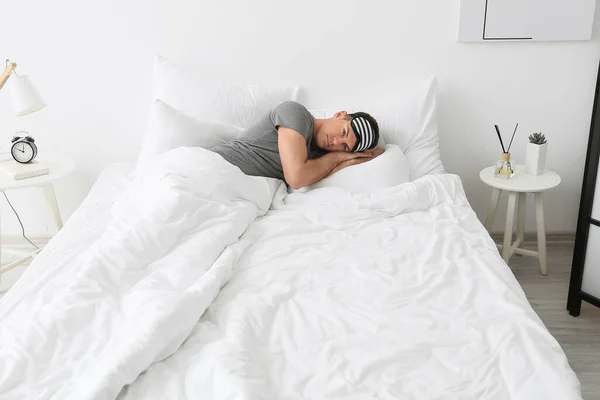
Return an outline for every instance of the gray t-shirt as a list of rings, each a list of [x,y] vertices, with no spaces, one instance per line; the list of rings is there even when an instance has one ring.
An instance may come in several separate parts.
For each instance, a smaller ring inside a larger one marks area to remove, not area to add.
[[[316,146],[313,139],[314,118],[304,106],[296,102],[288,101],[281,104],[255,123],[247,128],[241,137],[210,149],[219,154],[230,163],[237,166],[247,175],[270,177],[285,180],[278,148],[278,134],[277,127],[282,126],[297,131],[305,138],[308,152],[308,159],[318,158],[325,153]]]

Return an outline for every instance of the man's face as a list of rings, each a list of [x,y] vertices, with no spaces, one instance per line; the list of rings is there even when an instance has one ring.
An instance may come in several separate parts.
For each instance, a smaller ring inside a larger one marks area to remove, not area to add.
[[[351,126],[350,120],[346,120],[345,118],[347,114],[345,111],[341,111],[336,113],[333,118],[326,119],[316,135],[316,143],[319,148],[329,152],[334,151],[339,151],[350,152],[355,147],[357,140],[356,136]]]

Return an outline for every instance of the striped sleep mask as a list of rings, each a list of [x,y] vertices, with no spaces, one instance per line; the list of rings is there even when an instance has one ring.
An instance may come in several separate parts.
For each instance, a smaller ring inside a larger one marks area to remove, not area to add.
[[[357,142],[353,151],[354,152],[361,152],[367,149],[373,148],[376,144],[376,134],[373,128],[368,120],[361,116],[359,116],[352,119],[351,124],[356,136]]]

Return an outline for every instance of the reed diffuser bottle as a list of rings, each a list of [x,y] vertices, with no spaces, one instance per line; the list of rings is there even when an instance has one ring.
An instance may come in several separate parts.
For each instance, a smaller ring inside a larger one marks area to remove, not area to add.
[[[515,173],[513,165],[510,159],[510,150],[515,135],[518,127],[518,122],[516,125],[510,142],[508,148],[505,149],[501,134],[499,130],[498,125],[494,125],[503,151],[501,159],[496,162],[494,170],[494,175],[499,178],[508,179],[514,176]]]
[[[510,160],[510,153],[502,153],[501,159],[497,161],[495,166],[494,173],[496,177],[507,179],[511,178],[514,174],[514,169],[512,164]]]

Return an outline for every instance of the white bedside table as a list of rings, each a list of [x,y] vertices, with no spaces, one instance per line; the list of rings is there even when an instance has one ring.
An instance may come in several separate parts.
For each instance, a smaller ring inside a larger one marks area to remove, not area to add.
[[[543,174],[535,176],[527,174],[525,170],[525,165],[516,165],[515,174],[511,179],[505,179],[494,177],[494,166],[483,169],[480,173],[480,179],[485,183],[493,188],[491,199],[484,225],[489,232],[492,228],[499,199],[502,191],[509,192],[507,213],[502,250],[503,260],[508,263],[511,256],[515,253],[539,258],[542,276],[547,274],[546,236],[545,231],[543,205],[543,192],[559,185],[561,181],[560,176],[552,171],[546,170]],[[538,248],[537,252],[520,248],[524,241],[526,193],[534,194],[536,209]],[[512,244],[513,222],[518,206],[517,230],[516,241]]]
[[[38,187],[42,188],[46,202],[54,222],[59,230],[62,228],[63,224],[57,203],[53,186],[53,182],[58,179],[63,178],[74,170],[75,164],[72,160],[62,157],[39,157],[35,159],[41,163],[46,164],[49,168],[49,173],[44,175],[19,180],[15,180],[0,168],[0,193],[7,190],[31,187]],[[37,250],[6,265],[1,265],[1,252],[0,255],[0,280],[2,274],[28,260],[41,250]],[[6,161],[6,155],[2,159]]]

